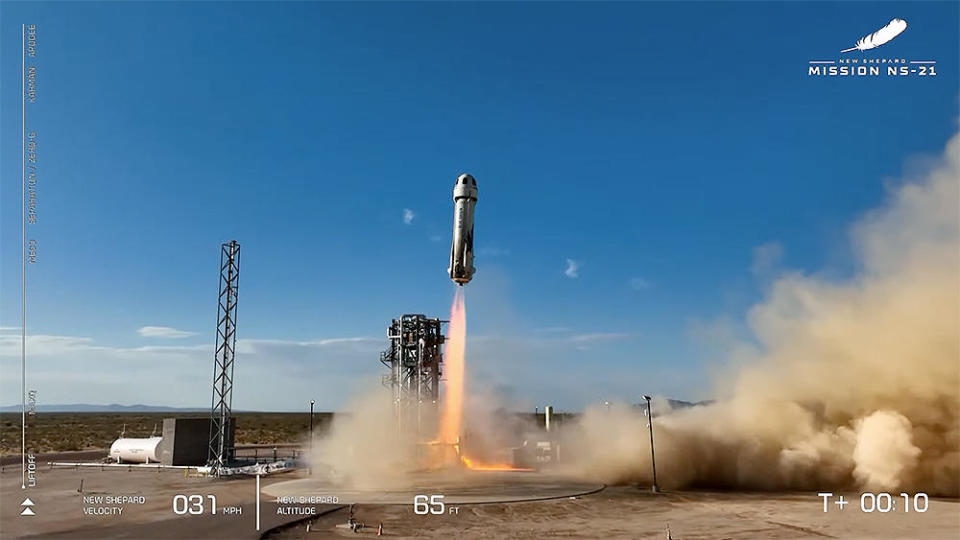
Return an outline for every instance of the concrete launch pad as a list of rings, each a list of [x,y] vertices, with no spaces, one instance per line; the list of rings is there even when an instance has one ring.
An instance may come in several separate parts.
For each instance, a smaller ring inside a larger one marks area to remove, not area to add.
[[[411,505],[416,495],[427,494],[443,494],[445,504],[480,504],[525,502],[582,496],[598,492],[605,487],[601,484],[576,481],[560,476],[534,472],[498,471],[464,471],[419,473],[410,478],[412,484],[401,489],[373,489],[367,490],[343,489],[317,476],[274,483],[262,489],[262,493],[272,498],[288,496],[337,496],[339,504],[394,504]]]
[[[959,502],[948,499],[932,499],[926,513],[909,512],[867,513],[848,507],[844,511],[836,508],[824,513],[816,493],[768,493],[688,491],[653,494],[648,487],[612,486],[590,495],[531,502],[461,505],[456,513],[447,512],[443,515],[415,515],[409,505],[357,505],[354,510],[355,519],[368,525],[361,532],[373,537],[378,525],[383,524],[383,535],[398,538],[470,539],[511,538],[645,539],[660,540],[667,538],[667,530],[673,540],[786,540],[835,538],[863,540],[886,539],[954,539],[960,537]],[[356,538],[360,535],[338,526],[348,519],[347,509],[343,508],[312,520],[310,533],[303,522],[273,530],[265,537],[274,540],[310,540],[320,538]],[[848,500],[857,498],[857,493],[843,493]]]

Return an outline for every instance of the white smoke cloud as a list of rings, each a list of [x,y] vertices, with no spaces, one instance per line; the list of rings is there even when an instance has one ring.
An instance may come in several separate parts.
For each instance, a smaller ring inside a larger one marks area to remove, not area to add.
[[[580,264],[578,261],[567,258],[566,261],[567,267],[564,273],[569,278],[574,279],[579,277],[579,272]]]
[[[414,211],[408,208],[403,208],[402,218],[404,225],[411,225],[416,215]]]

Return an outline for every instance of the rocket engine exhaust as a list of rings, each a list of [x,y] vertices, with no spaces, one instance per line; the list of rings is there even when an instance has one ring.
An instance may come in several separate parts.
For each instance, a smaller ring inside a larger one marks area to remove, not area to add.
[[[461,437],[463,431],[465,395],[465,355],[466,333],[466,314],[464,289],[457,287],[451,307],[444,359],[446,386],[437,439],[438,443],[452,446],[460,465],[475,471],[531,471],[532,469],[518,468],[508,463],[486,462],[475,456],[467,456]]]
[[[453,190],[454,210],[452,243],[448,273],[451,279],[456,283],[461,286],[471,280],[475,270],[473,263],[474,208],[478,197],[478,189],[475,179],[469,174],[461,174],[457,179]]]
[[[461,427],[464,392],[464,364],[466,329],[465,307],[463,290],[457,287],[452,305],[446,343],[444,363],[446,381],[446,390],[443,402],[439,435],[439,441],[453,445],[459,443]]]

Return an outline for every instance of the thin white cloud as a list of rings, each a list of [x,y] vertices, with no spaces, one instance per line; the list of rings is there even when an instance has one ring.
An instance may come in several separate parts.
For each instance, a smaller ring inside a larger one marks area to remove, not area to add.
[[[491,245],[480,248],[477,253],[482,256],[491,257],[496,257],[510,255],[510,250],[496,246]]]
[[[309,341],[305,342],[311,345],[324,346],[343,344],[349,343],[358,344],[370,344],[372,343],[381,344],[385,343],[384,338],[364,337],[348,337],[346,338],[329,338]]]
[[[411,225],[416,215],[414,211],[408,208],[404,208],[402,216],[403,222],[406,225]]]
[[[200,344],[171,344],[130,347],[103,345],[88,337],[28,334],[27,339],[30,384],[43,389],[41,399],[47,403],[140,403],[193,407],[209,403],[214,348],[213,335]],[[378,360],[379,352],[388,346],[386,337],[355,336],[311,338],[300,340],[268,339],[237,339],[234,408],[254,410],[297,410],[311,399],[317,399],[322,408],[341,408],[359,388],[377,386],[385,368]],[[519,335],[490,334],[471,336],[471,363],[478,368],[478,380],[501,381],[504,375],[519,380],[539,380],[542,370],[555,369],[558,361],[565,365],[580,365],[607,350],[614,351],[630,344],[634,334],[611,332],[594,332],[557,326]],[[18,372],[20,358],[19,333],[0,334],[0,373]],[[19,396],[19,377],[0,378],[0,396]],[[561,392],[564,382],[551,378],[549,395]],[[324,384],[318,387],[316,381],[317,370],[323,373]],[[130,383],[149,379],[150,384]]]
[[[568,327],[555,326],[553,327],[548,327],[538,328],[534,330],[535,332],[552,333],[564,333],[573,331]]]
[[[29,378],[44,389],[46,403],[146,403],[177,406],[194,406],[209,398],[209,388],[214,349],[214,342],[192,345],[164,345],[133,347],[102,345],[87,337],[27,334]],[[348,399],[354,387],[367,381],[377,381],[383,367],[377,360],[379,351],[387,347],[386,338],[362,337],[335,337],[304,340],[238,339],[236,345],[235,407],[269,410],[292,410],[305,400],[316,397],[315,383],[305,384],[319,367],[331,385],[324,393],[324,407],[334,407]],[[19,369],[20,335],[0,332],[0,373]],[[0,395],[18,395],[19,378],[0,378]],[[152,384],[140,385],[128,383],[148,376]],[[197,377],[198,366],[206,376]],[[152,368],[163,366],[158,373]]]
[[[114,349],[106,347],[101,347],[102,350],[109,350],[117,352],[118,354],[129,353],[145,353],[168,354],[180,354],[206,351],[213,352],[214,348],[213,344],[199,344],[197,345],[160,346],[158,345],[144,346],[132,348],[118,348]]]
[[[575,332],[569,334],[559,333],[484,334],[470,336],[468,356],[472,381],[482,388],[486,383],[500,384],[509,381],[520,386],[550,387],[550,391],[537,397],[535,392],[521,394],[538,400],[545,395],[565,394],[578,387],[581,381],[591,376],[592,371],[580,369],[585,364],[602,366],[604,374],[619,363],[615,359],[640,352],[640,344],[634,342],[635,334],[607,332]],[[606,380],[594,389],[607,388],[618,383],[616,378]],[[541,376],[545,371],[559,375],[545,378]]]
[[[590,332],[570,333],[571,329],[562,328],[550,329],[537,336],[519,336],[479,335],[470,337],[470,343],[479,344],[501,343],[505,348],[509,348],[509,343],[522,343],[528,346],[539,348],[560,347],[568,347],[572,344],[577,345],[584,345],[591,343],[607,342],[633,338],[634,334],[622,332]]]
[[[641,277],[635,277],[630,279],[629,286],[633,289],[638,291],[650,288],[652,285],[652,283],[646,279]]]
[[[268,350],[278,351],[284,349],[330,349],[335,348],[374,352],[386,348],[386,340],[382,338],[362,337],[350,337],[346,338],[331,338],[301,341],[266,339],[242,339],[237,341],[237,353],[242,354],[254,354],[259,351]]]
[[[569,278],[574,279],[579,277],[579,273],[580,263],[573,259],[566,259],[567,267],[564,273]]]
[[[628,333],[583,333],[581,334],[576,334],[569,337],[568,340],[575,343],[582,343],[600,341],[604,341],[624,339],[632,336]]]
[[[171,327],[161,326],[144,326],[137,330],[138,334],[144,337],[153,338],[175,339],[189,337],[196,335],[196,333],[187,331],[179,330]]]
[[[253,339],[239,340],[255,344],[277,344],[301,346],[324,346],[348,343],[362,343],[369,342],[386,343],[385,338],[362,337],[346,337],[344,338],[327,338],[311,340],[298,341],[270,339]]]
[[[26,334],[26,348],[29,356],[39,356],[64,353],[79,350],[91,350],[96,349],[91,338],[68,336],[60,336],[40,334]],[[19,357],[21,350],[21,336],[17,334],[1,334],[0,339],[0,356]]]
[[[782,258],[783,252],[782,245],[778,242],[768,242],[753,248],[753,255],[750,270],[753,275],[759,277],[771,276],[778,267]]]
[[[92,338],[85,337],[46,335],[36,334],[27,336],[27,350],[31,356],[51,356],[82,352],[98,351],[104,354],[121,356],[140,353],[163,354],[176,354],[202,352],[212,352],[214,347],[213,343],[193,345],[122,347],[95,345]],[[347,337],[343,338],[330,338],[300,341],[271,339],[238,339],[236,345],[237,354],[250,354],[268,351],[275,352],[287,349],[347,349],[359,351],[378,351],[386,347],[386,340],[382,338],[364,337]],[[20,342],[19,335],[0,335],[0,357],[18,357],[20,353]]]
[[[437,242],[437,243],[441,242],[443,238],[442,235],[436,234],[429,236],[429,240],[432,242]]]

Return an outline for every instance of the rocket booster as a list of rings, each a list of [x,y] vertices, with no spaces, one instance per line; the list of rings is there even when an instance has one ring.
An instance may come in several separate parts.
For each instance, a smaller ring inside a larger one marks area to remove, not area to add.
[[[461,174],[457,179],[453,190],[454,210],[452,244],[448,272],[452,280],[461,286],[470,281],[475,271],[473,264],[473,247],[474,209],[478,196],[478,189],[475,179],[469,174]]]

